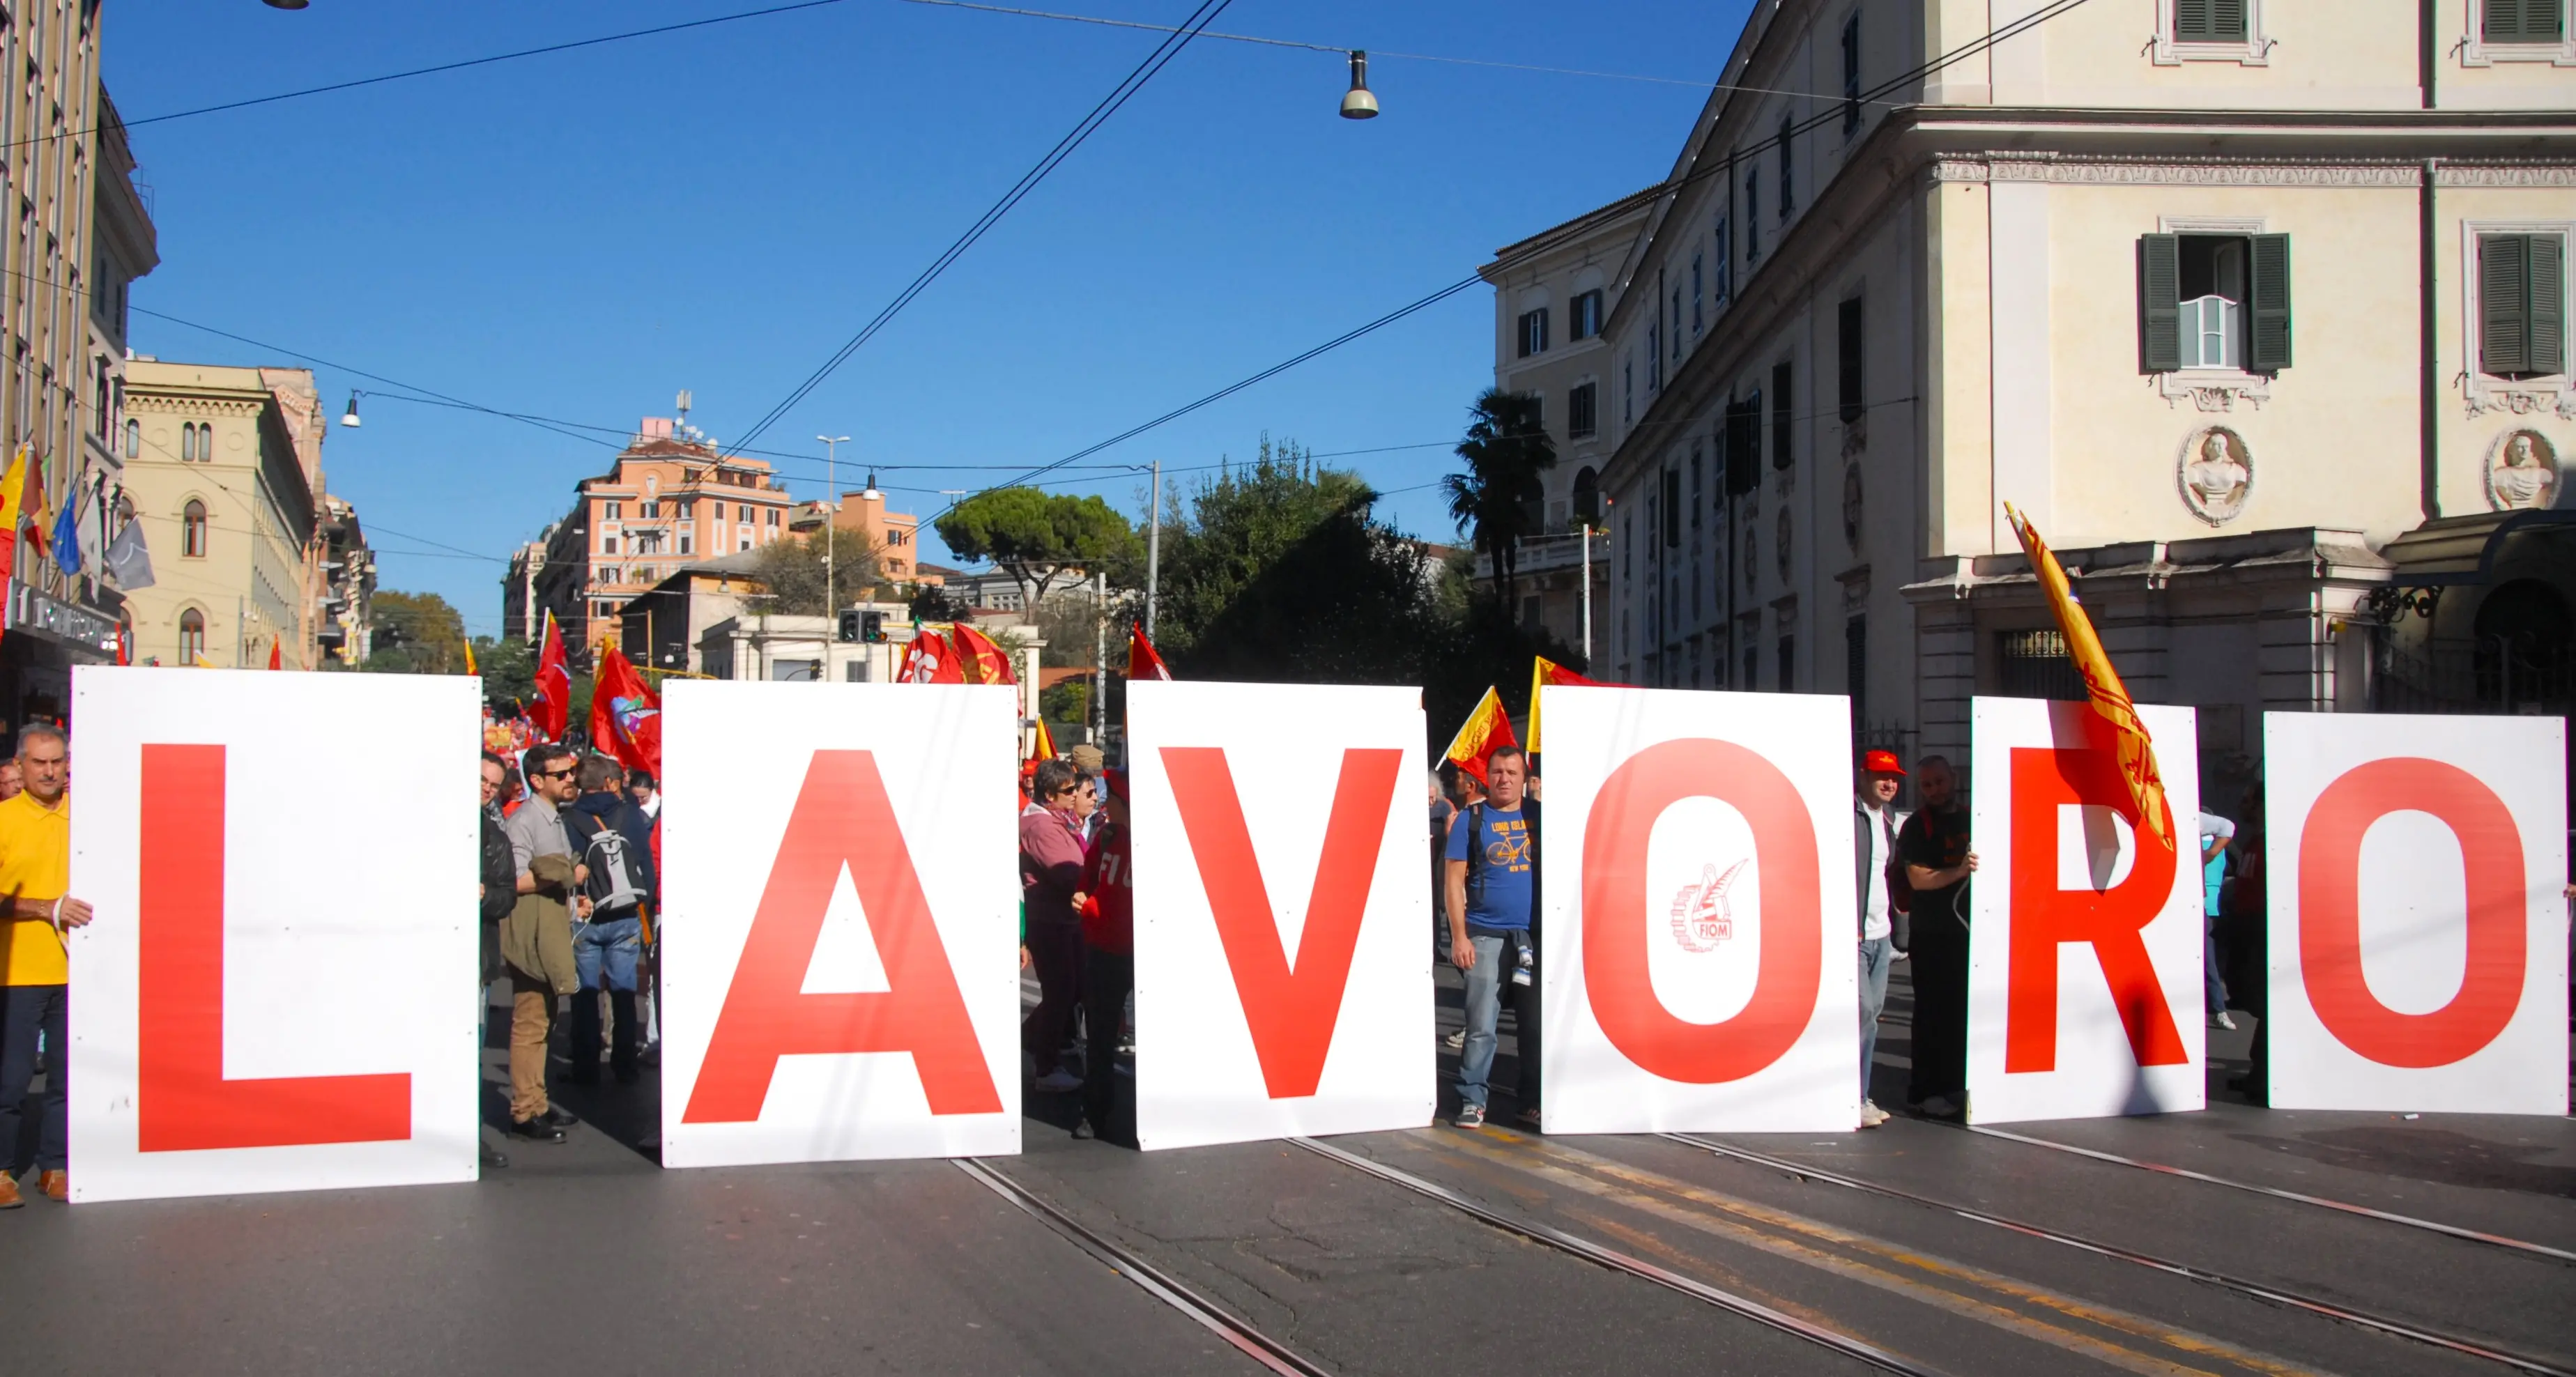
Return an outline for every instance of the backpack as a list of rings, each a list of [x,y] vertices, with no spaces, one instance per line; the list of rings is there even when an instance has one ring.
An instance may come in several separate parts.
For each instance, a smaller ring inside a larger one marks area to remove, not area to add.
[[[583,892],[592,900],[594,921],[605,915],[621,915],[636,908],[645,898],[647,892],[629,840],[611,821],[598,818],[596,828],[585,844],[582,861],[589,871]]]

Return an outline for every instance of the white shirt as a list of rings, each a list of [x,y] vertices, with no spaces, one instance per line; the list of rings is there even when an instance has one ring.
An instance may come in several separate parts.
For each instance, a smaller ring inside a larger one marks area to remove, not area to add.
[[[1874,807],[1864,804],[1864,811],[1871,821],[1867,895],[1864,913],[1863,940],[1887,939],[1892,935],[1891,900],[1886,875],[1891,846],[1889,812],[1883,807]]]

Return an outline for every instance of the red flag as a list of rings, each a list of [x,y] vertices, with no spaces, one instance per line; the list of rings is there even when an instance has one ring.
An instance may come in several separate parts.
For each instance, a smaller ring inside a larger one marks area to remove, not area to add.
[[[1055,758],[1057,753],[1050,730],[1042,717],[1036,720],[1032,741],[1031,755],[1026,763],[1033,767],[1036,763]]]
[[[283,670],[282,653],[282,638],[272,638],[272,647],[267,668],[272,671]]]
[[[1487,780],[1487,761],[1501,747],[1517,744],[1508,717],[1495,690],[1489,687],[1446,751],[1444,758],[1457,764],[1481,783]]]
[[[530,715],[534,724],[548,742],[561,741],[568,730],[571,683],[566,654],[558,625],[549,609],[545,617],[542,646],[534,683],[538,701]]]
[[[611,646],[602,656],[596,676],[589,731],[593,747],[615,757],[628,768],[660,773],[660,732],[658,697],[622,653]]]
[[[1017,684],[1009,654],[987,637],[961,621],[953,627],[953,640],[958,657],[963,682],[971,684]]]
[[[1170,681],[1173,677],[1150,641],[1140,622],[1131,629],[1130,657],[1127,677],[1131,680],[1148,679]]]
[[[131,666],[132,634],[130,627],[120,626],[117,633],[114,663],[119,666]],[[0,580],[5,580],[5,574],[0,574]]]
[[[956,650],[947,639],[936,632],[924,628],[917,632],[897,677],[898,682],[921,683],[966,683]]]

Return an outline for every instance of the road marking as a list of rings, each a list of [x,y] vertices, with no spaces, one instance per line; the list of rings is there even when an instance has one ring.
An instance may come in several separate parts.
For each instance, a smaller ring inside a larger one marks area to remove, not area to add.
[[[2276,1377],[2316,1377],[2313,1370],[2218,1340],[2024,1283],[1991,1271],[1894,1245],[1863,1234],[1723,1194],[1561,1145],[1498,1129],[1502,1148],[1446,1135],[1420,1135],[1454,1151],[1467,1153],[1751,1247],[2140,1374],[2164,1377],[2208,1371],[2066,1327],[1983,1298],[1932,1284],[1927,1277],[2016,1301],[2189,1355]],[[1876,1262],[1844,1256],[1819,1244],[1865,1253]],[[1692,1209],[1644,1191],[1658,1192],[1705,1208]],[[1552,1158],[1567,1165],[1528,1161],[1532,1156]]]

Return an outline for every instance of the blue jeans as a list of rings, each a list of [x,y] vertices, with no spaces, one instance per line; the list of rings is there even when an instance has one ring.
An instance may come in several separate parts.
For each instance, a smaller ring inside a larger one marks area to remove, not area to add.
[[[631,993],[638,989],[638,970],[641,951],[641,917],[629,917],[576,924],[571,937],[579,984],[584,991],[604,988]]]
[[[1890,939],[1865,939],[1858,944],[1860,1011],[1860,1066],[1862,1099],[1871,1100],[1870,1086],[1879,1022],[1884,1009],[1893,950]]]
[[[39,1120],[39,1140],[34,1165],[41,1171],[67,1168],[67,1143],[65,1101],[68,1076],[67,985],[28,985],[0,988],[0,1170],[16,1171],[14,1156],[20,1144],[22,1107],[29,1098],[40,1030],[43,1036],[46,1061],[46,1089],[33,1099]]]
[[[1475,962],[1464,974],[1464,1037],[1457,1090],[1462,1106],[1486,1107],[1488,1080],[1498,1044],[1499,984],[1504,975],[1503,959],[1507,944],[1501,937],[1470,936]]]
[[[2207,1013],[2213,1016],[2228,1009],[2229,995],[2220,971],[2219,956],[2214,934],[2215,914],[2204,914],[2204,994]]]

